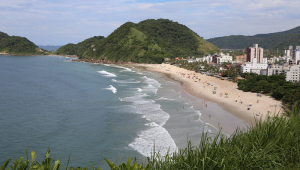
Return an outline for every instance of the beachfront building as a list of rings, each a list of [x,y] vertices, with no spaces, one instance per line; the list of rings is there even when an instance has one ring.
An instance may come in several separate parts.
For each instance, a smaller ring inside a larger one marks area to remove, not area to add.
[[[245,63],[245,64],[241,66],[241,72],[244,73],[255,73],[259,75],[264,75],[268,74],[265,72],[267,72],[268,64],[266,63],[258,63],[260,64],[253,62],[249,62]],[[254,60],[256,60],[255,58]]]
[[[222,53],[221,53],[220,57],[217,58],[217,63],[220,64],[227,62],[230,62],[231,64],[232,60],[232,56],[229,56],[228,52],[226,55]]]
[[[286,75],[286,74],[290,69],[290,68],[289,64],[280,63],[280,64],[269,65],[267,69],[267,74],[268,76],[275,75],[279,75],[281,74]]]
[[[230,62],[231,64],[232,60],[232,56],[229,56],[228,52],[227,54],[220,53],[216,53],[212,55],[212,63],[221,64],[225,62]]]
[[[210,55],[205,56],[201,58],[197,58],[195,59],[199,62],[205,62],[206,60],[207,63],[211,63],[212,61],[212,55],[208,54]]]
[[[300,80],[300,65],[294,65],[290,66],[289,72],[288,70],[286,73],[286,81],[292,81],[299,82]]]

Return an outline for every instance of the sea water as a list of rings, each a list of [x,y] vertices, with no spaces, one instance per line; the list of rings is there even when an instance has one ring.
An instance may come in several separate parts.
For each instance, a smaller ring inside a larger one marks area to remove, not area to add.
[[[42,161],[48,148],[52,149],[50,155],[56,159],[61,159],[65,166],[70,155],[70,166],[88,167],[91,163],[94,167],[109,168],[104,159],[106,158],[116,163],[125,162],[131,157],[136,157],[139,163],[146,162],[146,157],[150,157],[154,150],[162,155],[175,152],[187,146],[187,141],[191,140],[195,145],[199,144],[202,132],[215,132],[216,128],[201,120],[201,110],[204,104],[198,99],[185,93],[180,83],[167,78],[160,74],[148,72],[134,67],[129,68],[111,64],[97,64],[78,62],[72,62],[70,58],[54,56],[0,56],[0,164],[10,158],[15,159],[26,156],[26,152],[36,151],[38,161]]]

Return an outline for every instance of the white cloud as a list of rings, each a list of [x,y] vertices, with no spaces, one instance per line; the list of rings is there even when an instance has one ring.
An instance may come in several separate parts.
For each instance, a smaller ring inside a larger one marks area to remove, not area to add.
[[[135,1],[121,0],[106,1],[102,0],[92,0],[88,1],[78,0],[66,0],[62,1],[56,0],[51,1],[47,0],[43,0],[39,1],[35,0],[0,0],[0,11],[1,24],[0,31],[6,32],[10,35],[16,35],[28,37],[29,39],[38,44],[65,44],[70,42],[76,43],[92,36],[99,35],[107,36],[121,25],[129,21],[137,23],[146,19],[153,19],[164,18],[172,20],[187,26],[204,38],[209,38],[236,34],[248,35],[252,35],[260,33],[269,33],[287,30],[300,25],[300,11],[298,10],[300,6],[300,1],[296,0],[226,0],[203,0],[181,1],[153,3],[139,3]]]

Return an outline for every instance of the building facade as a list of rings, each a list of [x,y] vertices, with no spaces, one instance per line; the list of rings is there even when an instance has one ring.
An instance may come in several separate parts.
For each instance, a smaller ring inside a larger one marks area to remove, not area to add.
[[[254,57],[253,62],[248,62],[241,66],[241,72],[244,73],[255,73],[259,75],[266,75],[267,70],[268,66],[267,62],[265,60],[265,63],[256,63],[256,57],[255,59]]]
[[[300,80],[300,65],[294,65],[290,66],[289,72],[288,70],[286,73],[286,81],[292,81],[299,82]]]
[[[247,56],[245,53],[244,55],[240,55],[235,57],[235,60],[238,62],[247,62]]]
[[[221,53],[219,57],[217,59],[217,64],[221,64],[227,62],[228,62],[232,63],[232,56],[229,56],[229,54],[226,54],[226,55],[222,53]]]
[[[242,64],[241,69],[242,73],[247,73],[245,72],[251,73],[255,73],[259,75],[267,75],[267,70],[268,66],[267,62],[267,58],[263,58],[263,48],[259,48],[258,45],[259,44],[254,44],[254,47],[248,47],[247,50],[247,61],[243,66]]]
[[[253,47],[248,47],[247,50],[247,62],[254,62],[252,61],[256,58],[257,59],[257,63],[263,63],[263,61],[264,49],[260,47],[258,47],[258,44],[254,44]]]
[[[275,75],[281,75],[279,74],[287,75],[285,74],[289,71],[290,67],[289,64],[276,64],[274,65],[269,65],[267,70],[267,74],[268,76]]]

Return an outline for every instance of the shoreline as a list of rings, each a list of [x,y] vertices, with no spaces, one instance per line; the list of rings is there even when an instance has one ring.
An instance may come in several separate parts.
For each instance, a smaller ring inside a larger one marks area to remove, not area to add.
[[[242,130],[245,130],[249,127],[255,126],[255,121],[262,119],[263,122],[268,114],[271,116],[275,114],[282,115],[283,109],[280,110],[281,102],[276,100],[271,97],[263,95],[262,97],[257,97],[256,93],[248,92],[243,92],[242,90],[238,90],[237,83],[225,80],[221,80],[217,78],[205,75],[174,66],[167,64],[125,64],[129,66],[144,67],[148,71],[165,74],[167,78],[171,79],[174,81],[180,82],[185,91],[189,94],[203,100],[204,109],[200,111],[202,112],[201,119],[206,122],[211,124],[216,127],[222,128],[227,134],[232,134],[238,127]],[[192,78],[183,77],[180,73],[190,73],[201,78],[200,82],[195,82]],[[229,92],[228,98],[225,98],[224,92]],[[217,87],[216,94],[213,94],[214,87]],[[207,84],[208,82],[214,85],[212,86]],[[243,104],[239,102],[243,100]],[[224,94],[221,97],[220,93]],[[247,105],[251,104],[251,106]],[[250,110],[246,109],[250,108]]]

